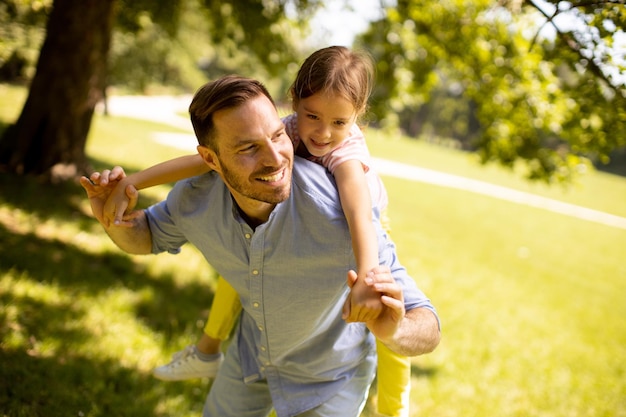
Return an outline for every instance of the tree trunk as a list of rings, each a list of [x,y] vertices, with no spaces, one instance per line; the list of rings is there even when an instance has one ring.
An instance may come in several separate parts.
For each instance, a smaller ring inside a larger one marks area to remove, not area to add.
[[[115,0],[55,0],[47,25],[47,32],[27,100],[16,123],[8,128],[0,141],[0,170],[21,174],[41,175],[50,178],[64,172],[68,177],[83,172],[87,166],[85,151],[86,141],[95,107],[103,93],[107,60],[115,12]]]

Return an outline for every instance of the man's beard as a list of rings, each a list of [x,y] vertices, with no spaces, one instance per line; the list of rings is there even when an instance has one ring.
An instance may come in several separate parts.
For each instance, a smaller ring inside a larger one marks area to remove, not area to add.
[[[285,186],[269,190],[255,189],[254,183],[248,182],[248,177],[242,178],[235,171],[228,168],[220,160],[220,167],[222,171],[222,177],[227,186],[232,190],[247,198],[271,204],[277,204],[284,201],[289,197],[291,189],[291,177]],[[250,177],[261,177],[265,175],[262,171]],[[270,173],[274,173],[277,169],[273,168]],[[283,175],[291,175],[291,169],[289,172]],[[261,184],[258,188],[262,188]]]

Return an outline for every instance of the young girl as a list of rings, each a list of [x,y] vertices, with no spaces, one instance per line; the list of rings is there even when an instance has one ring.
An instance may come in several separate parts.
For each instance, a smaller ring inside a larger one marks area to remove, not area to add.
[[[386,226],[386,193],[379,178],[370,169],[369,153],[362,133],[356,124],[357,119],[365,112],[372,85],[373,71],[372,61],[367,55],[353,52],[343,47],[329,47],[317,51],[307,58],[300,69],[290,91],[295,113],[283,119],[287,133],[293,140],[295,154],[321,164],[328,169],[335,178],[343,209],[350,229],[357,268],[357,280],[350,294],[351,305],[343,310],[346,321],[366,321],[376,318],[383,308],[379,295],[363,282],[367,273],[378,265],[378,246],[372,218],[372,204],[378,206],[381,214],[381,223]],[[241,308],[237,293],[220,277],[209,318],[199,343],[175,354],[171,362],[154,370],[155,377],[166,380],[179,380],[197,377],[214,377],[222,359],[220,348],[221,341],[227,339]],[[119,183],[105,207],[105,213],[115,213],[112,220],[117,224],[124,225],[123,214],[129,203],[124,191],[129,184],[140,189],[205,173],[209,169],[198,154],[168,161],[127,177]],[[378,357],[378,412],[390,416],[408,416],[408,397],[410,389],[410,364],[408,358],[396,354],[377,341]]]

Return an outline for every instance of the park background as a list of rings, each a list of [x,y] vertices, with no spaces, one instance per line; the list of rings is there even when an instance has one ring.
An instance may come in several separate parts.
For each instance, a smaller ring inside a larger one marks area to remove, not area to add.
[[[489,40],[482,63],[501,63],[480,76],[483,88],[472,89],[470,65],[459,61],[458,51],[437,52],[427,37],[411,44],[425,29],[424,19],[448,18],[434,2],[419,15],[415,0],[373,15],[354,42],[376,56],[379,74],[394,66],[393,74],[378,80],[366,137],[389,192],[392,235],[404,265],[437,306],[443,325],[443,342],[434,353],[412,359],[411,416],[626,416],[626,252],[626,182],[620,162],[624,144],[623,68],[618,61],[596,62],[605,72],[598,76],[590,63],[566,52],[556,53],[559,37],[548,36],[540,43],[545,55],[501,56],[502,46],[516,31]],[[75,180],[82,164],[68,175],[16,172],[8,162],[0,172],[0,408],[2,416],[198,416],[211,381],[162,382],[151,377],[151,369],[197,338],[209,311],[216,275],[192,246],[176,256],[132,257],[115,248],[92,217],[83,192]],[[82,148],[89,167],[97,170],[119,163],[131,172],[189,151],[189,128],[168,121],[186,119],[183,107],[153,118],[115,110],[116,98],[139,94],[156,104],[185,99],[206,79],[234,70],[266,80],[276,96],[282,98],[299,62],[319,44],[345,42],[325,37],[318,25],[300,37],[292,63],[264,55],[283,69],[280,75],[249,50],[233,54],[233,39],[212,39],[202,32],[206,23],[200,3],[186,2],[176,30],[160,25],[157,11],[123,15],[129,3],[119,2],[118,20],[123,20],[113,33],[106,102],[99,99]],[[12,79],[0,85],[0,130],[28,121],[26,107],[51,2],[17,1],[0,5],[4,31],[0,51],[3,76]],[[461,17],[430,35],[451,41],[454,30],[465,31],[463,48],[476,53],[470,40],[485,41],[487,21],[466,28]],[[483,18],[506,11],[500,2],[442,2],[448,12],[477,13]],[[423,49],[430,54],[453,62],[424,72],[402,61]],[[513,17],[528,25],[522,39],[533,40],[528,30],[542,27],[542,14],[527,12]],[[522,130],[521,116],[508,106],[538,110],[532,122],[538,136]],[[6,134],[0,142],[0,162],[30,138],[8,141]],[[144,206],[165,196],[169,185],[145,191],[140,202]],[[516,86],[510,70],[526,58]],[[374,416],[375,390],[363,416]],[[494,124],[504,136],[496,140],[489,133]],[[300,22],[285,26],[298,32],[307,26]],[[623,4],[599,2],[617,9],[623,18]],[[616,43],[624,23],[616,19]],[[57,107],[73,112],[59,96]],[[397,83],[407,77],[427,83]],[[55,62],[71,61],[71,56],[59,55]],[[382,102],[396,117],[384,113]],[[371,36],[386,33],[382,41]]]

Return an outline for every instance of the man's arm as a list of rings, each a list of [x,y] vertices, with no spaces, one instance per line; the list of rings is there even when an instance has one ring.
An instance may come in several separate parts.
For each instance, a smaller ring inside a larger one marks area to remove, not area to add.
[[[121,168],[117,167],[110,171],[106,170],[101,173],[93,173],[90,178],[82,177],[80,183],[86,191],[91,204],[92,211],[97,220],[101,223],[104,229],[114,243],[124,251],[133,254],[150,254],[152,251],[152,242],[151,233],[149,229],[146,216],[144,211],[135,211],[126,218],[126,226],[116,226],[111,224],[105,217],[103,212],[105,203],[118,181],[126,175]],[[130,207],[134,207],[137,200],[138,194],[134,187],[129,190]]]
[[[439,323],[433,311],[427,308],[416,308],[406,312],[395,333],[392,337],[387,340],[381,340],[385,345],[395,352],[405,356],[415,356],[432,352],[439,344],[441,335],[439,327]]]
[[[112,225],[108,227],[103,226],[106,232],[114,243],[122,250],[130,254],[152,254],[152,236],[148,224],[146,214],[142,209],[134,212],[125,218],[126,226]]]
[[[396,353],[406,356],[415,356],[431,352],[438,346],[441,336],[439,322],[434,312],[428,308],[423,307],[405,311],[402,288],[393,278],[388,267],[381,266],[368,273],[365,279],[366,283],[382,294],[381,300],[386,307],[384,311],[377,319],[366,322],[367,327],[380,341]],[[351,270],[348,276],[348,284],[351,288],[356,279],[356,274]]]

